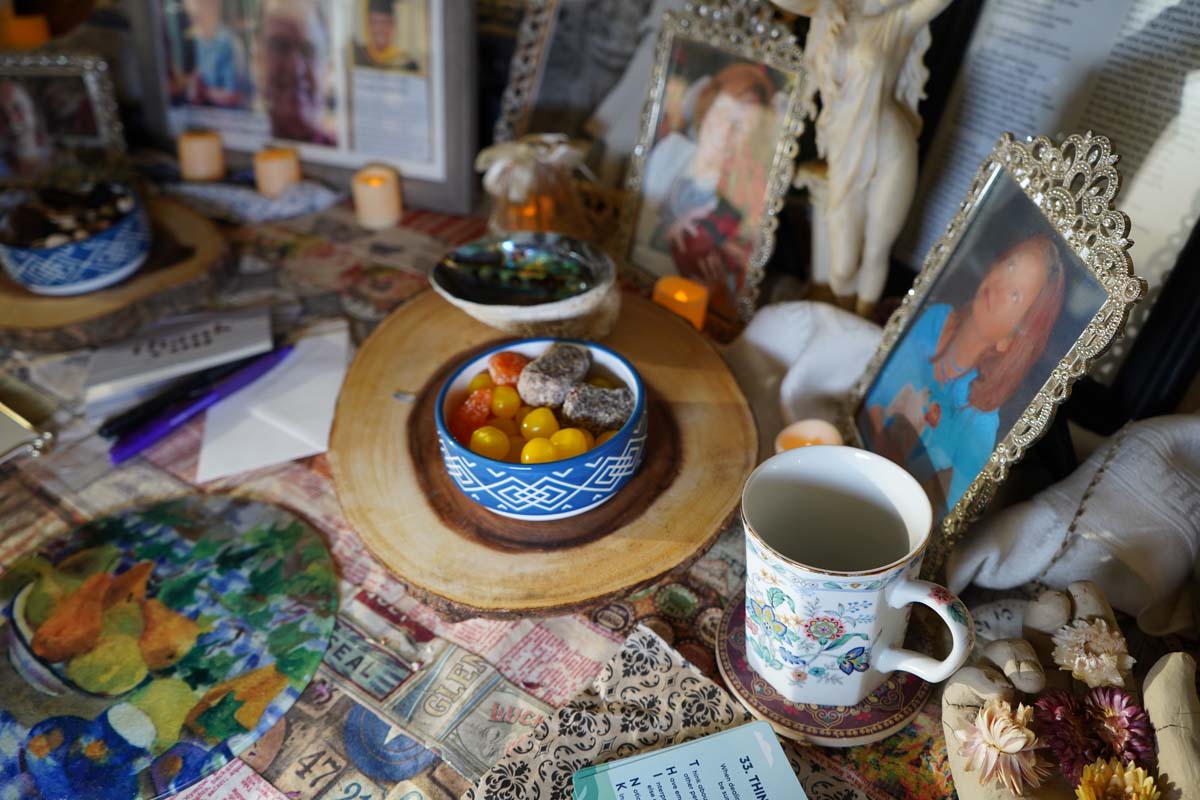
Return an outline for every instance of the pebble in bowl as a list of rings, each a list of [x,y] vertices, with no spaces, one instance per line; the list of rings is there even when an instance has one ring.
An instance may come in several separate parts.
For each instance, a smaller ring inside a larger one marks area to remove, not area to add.
[[[610,332],[621,307],[615,266],[609,257],[593,245],[555,233],[527,232],[510,234],[507,238],[487,238],[458,247],[435,266],[430,277],[434,289],[446,300],[483,323],[508,334],[532,337],[602,338]]]
[[[102,183],[72,191],[56,189],[33,190],[6,212],[0,225],[0,263],[10,278],[30,291],[41,295],[62,296],[81,294],[110,286],[133,274],[144,262],[149,252],[151,238],[150,225],[145,209],[132,191],[123,185]]]
[[[634,476],[643,459],[647,433],[646,391],[639,375],[627,360],[608,348],[589,342],[541,337],[496,346],[458,366],[442,387],[435,406],[437,435],[445,469],[455,485],[472,501],[500,516],[527,521],[559,520],[587,512],[610,500]]]

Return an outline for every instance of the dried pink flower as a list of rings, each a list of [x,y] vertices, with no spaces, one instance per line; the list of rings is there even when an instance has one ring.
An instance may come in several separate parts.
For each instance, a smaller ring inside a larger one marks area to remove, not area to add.
[[[1091,723],[1091,727],[1105,744],[1108,755],[1115,757],[1123,763],[1131,761],[1137,765],[1153,770],[1156,760],[1153,729],[1146,711],[1134,703],[1130,695],[1121,689],[1101,687],[1089,690],[1084,696],[1082,703],[1083,709]]]
[[[1060,770],[1073,786],[1077,784],[1085,766],[1102,757],[1104,753],[1104,745],[1097,734],[1088,723],[1078,698],[1065,690],[1050,690],[1040,695],[1034,705],[1034,715],[1039,742],[1052,750],[1058,762]]]
[[[974,721],[954,733],[960,742],[959,752],[966,760],[966,771],[979,773],[980,784],[986,786],[997,782],[1014,794],[1021,795],[1026,787],[1035,789],[1049,773],[1048,767],[1041,762],[1035,749],[1037,738],[1028,725],[1034,709],[1019,704],[1015,713],[1008,702],[993,698],[985,703],[979,710]]]

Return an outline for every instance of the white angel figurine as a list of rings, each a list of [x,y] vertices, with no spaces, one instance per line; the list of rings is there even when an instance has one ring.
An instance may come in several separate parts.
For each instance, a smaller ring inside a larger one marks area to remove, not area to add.
[[[818,153],[828,162],[823,213],[829,287],[841,303],[867,315],[881,296],[887,276],[890,250],[907,216],[917,179],[917,139],[922,125],[917,109],[929,73],[922,61],[931,41],[928,25],[952,0],[771,0],[782,9],[812,18],[805,46],[805,60],[814,94],[820,93],[821,109],[815,120]],[[809,114],[816,114],[815,97],[808,97]]]

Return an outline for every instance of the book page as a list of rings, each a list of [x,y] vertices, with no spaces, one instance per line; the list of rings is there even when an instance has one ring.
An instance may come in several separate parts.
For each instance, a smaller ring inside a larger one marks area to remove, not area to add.
[[[1134,336],[1200,213],[1200,159],[1194,156],[1200,143],[1200,0],[995,0],[984,7],[923,170],[918,194],[895,255],[917,269],[961,203],[976,169],[1004,130],[1019,136],[1094,131],[1112,139],[1123,181],[1116,205],[1130,216],[1134,271],[1150,283],[1150,295],[1132,314],[1128,336]],[[1118,342],[1098,373],[1102,380],[1120,363],[1123,347]]]

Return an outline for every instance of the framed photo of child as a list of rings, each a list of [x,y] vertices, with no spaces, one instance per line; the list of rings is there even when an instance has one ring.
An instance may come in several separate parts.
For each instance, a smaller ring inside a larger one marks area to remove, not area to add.
[[[1009,469],[1045,430],[1073,384],[1123,331],[1130,308],[1145,294],[1145,282],[1134,275],[1128,251],[1128,218],[1112,206],[1119,180],[1108,139],[1090,134],[1067,137],[1060,147],[1045,138],[1019,143],[1006,133],[979,170],[961,210],[926,259],[910,293],[888,323],[879,349],[852,393],[848,426],[854,442],[905,467],[925,488],[942,531],[927,569],[937,565],[964,526],[982,510]]]
[[[802,131],[807,81],[797,40],[764,9],[742,15],[716,13],[718,6],[701,6],[694,10],[665,13],[657,45],[649,92],[643,109],[640,135],[629,166],[619,240],[627,262],[648,278],[678,273],[709,287],[709,314],[729,324],[751,317],[764,267],[774,246],[776,216],[791,180],[798,136]]]

